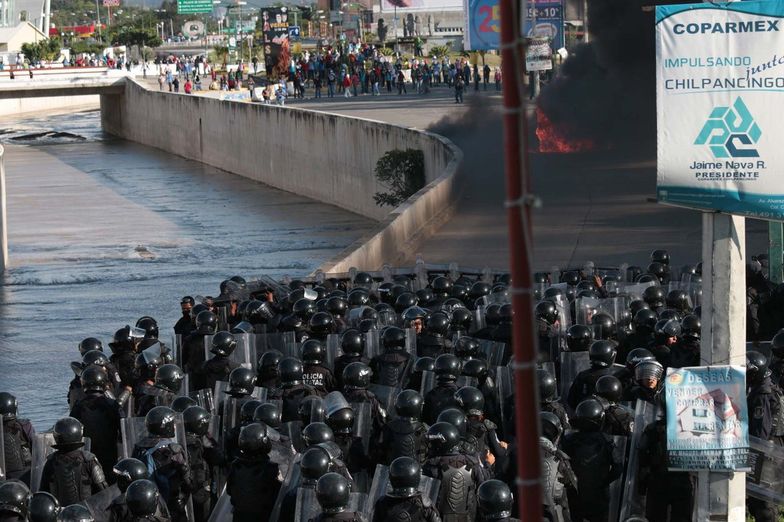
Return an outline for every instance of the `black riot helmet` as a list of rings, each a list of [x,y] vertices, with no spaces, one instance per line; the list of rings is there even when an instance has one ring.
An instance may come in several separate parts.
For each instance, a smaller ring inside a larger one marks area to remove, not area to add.
[[[352,282],[354,287],[358,287],[369,288],[373,285],[374,280],[370,274],[366,272],[357,272],[354,277]]]
[[[249,424],[253,422],[253,418],[256,408],[262,404],[261,400],[253,399],[249,399],[242,403],[239,414],[240,424],[245,425]]]
[[[621,381],[616,377],[612,375],[604,375],[597,380],[595,386],[595,394],[607,400],[612,403],[618,403],[621,399],[623,388]]]
[[[418,357],[415,362],[413,372],[420,375],[425,371],[434,371],[435,367],[435,359],[431,357]]]
[[[615,342],[608,340],[599,340],[592,343],[589,349],[589,357],[592,367],[609,367],[614,363],[617,352],[617,346]]]
[[[88,352],[83,355],[82,359],[82,363],[84,367],[91,365],[96,365],[105,368],[111,363],[109,359],[104,352],[94,350]]]
[[[473,315],[471,311],[463,307],[458,307],[453,309],[450,323],[452,328],[456,330],[469,331],[473,324]]]
[[[418,304],[418,299],[415,294],[409,292],[405,292],[397,297],[394,303],[394,309],[398,314],[402,314],[405,310]]]
[[[337,473],[331,472],[322,476],[318,481],[316,487],[316,497],[323,513],[328,515],[340,513],[345,511],[349,505],[350,485],[345,477]]]
[[[108,389],[109,385],[109,378],[103,367],[92,365],[83,370],[80,376],[80,380],[82,388],[85,392],[94,391],[102,393]]]
[[[394,407],[397,416],[400,417],[419,420],[421,417],[424,404],[424,398],[415,390],[406,389],[398,393],[395,399]]]
[[[613,339],[616,335],[616,327],[615,320],[608,313],[600,312],[592,316],[591,322],[594,330],[594,335],[596,339]]]
[[[165,406],[156,406],[149,411],[145,417],[145,426],[151,436],[166,438],[171,438],[175,436],[176,416],[176,412],[170,408]]]
[[[53,433],[55,444],[52,446],[57,449],[61,449],[65,451],[69,451],[83,446],[83,428],[82,424],[78,419],[71,417],[65,417],[58,420],[54,426]]]
[[[426,321],[425,329],[428,334],[443,336],[448,333],[450,321],[449,317],[444,312],[438,312],[429,316]]]
[[[140,380],[154,380],[157,369],[164,364],[163,359],[159,353],[151,350],[145,350],[138,354],[135,359],[134,367]]]
[[[572,424],[578,429],[586,431],[597,431],[601,429],[605,413],[604,407],[600,401],[594,398],[588,398],[579,403],[575,411],[575,415]]]
[[[681,335],[681,330],[680,321],[676,319],[665,319],[657,322],[654,329],[654,337],[656,342],[660,344],[665,344],[669,338],[677,337]]]
[[[79,504],[73,504],[62,508],[58,516],[58,522],[94,522],[94,518],[89,509],[83,505]]]
[[[639,362],[646,361],[652,361],[656,359],[649,350],[645,348],[635,348],[628,353],[626,359],[626,366],[628,370],[633,371],[636,366]]]
[[[79,351],[82,356],[86,353],[93,350],[103,351],[102,342],[98,339],[94,337],[89,337],[84,339],[79,343],[78,347]]]
[[[413,321],[417,319],[424,321],[428,318],[428,312],[424,309],[418,306],[413,306],[403,311],[402,316],[405,325],[409,325]]]
[[[253,415],[253,422],[261,422],[272,428],[276,429],[280,427],[282,422],[282,418],[280,410],[275,404],[269,403],[263,403],[256,408]]]
[[[322,365],[326,357],[326,349],[320,340],[316,339],[309,339],[302,344],[302,359],[303,365]]]
[[[487,361],[483,359],[469,359],[464,364],[462,368],[462,374],[469,377],[473,377],[478,379],[481,384],[489,375]]]
[[[135,328],[131,328],[129,324],[116,331],[113,337],[113,341],[109,343],[109,345],[113,353],[120,353],[134,349],[135,345],[143,336],[143,332]],[[140,337],[138,332],[142,334]]]
[[[511,516],[514,500],[513,494],[505,482],[495,479],[484,481],[477,490],[477,499],[479,511],[484,521],[506,520]]]
[[[343,297],[339,296],[328,297],[325,307],[327,312],[328,312],[334,317],[341,318],[347,313],[348,309],[348,304],[347,300]]]
[[[456,356],[462,359],[470,359],[476,357],[480,348],[480,344],[478,340],[474,338],[466,336],[461,336],[455,343],[454,348],[454,352]]]
[[[176,412],[182,413],[189,407],[198,405],[197,401],[192,398],[188,396],[177,396],[172,402],[170,407]]]
[[[657,262],[653,262],[648,265],[646,269],[647,273],[654,276],[660,283],[665,284],[669,282],[669,270],[667,266]]]
[[[329,313],[325,311],[315,312],[309,320],[309,330],[313,335],[322,336],[326,336],[335,332],[335,322],[333,316]]]
[[[663,289],[659,286],[650,286],[644,290],[643,295],[643,300],[649,305],[651,309],[655,309],[663,307],[665,304],[665,293]]]
[[[354,417],[355,419],[354,411],[350,408],[343,408],[329,414],[326,419],[326,424],[332,429],[333,433],[344,435],[349,435],[353,433]]]
[[[636,313],[633,320],[633,324],[637,333],[648,334],[653,333],[657,319],[657,315],[655,311],[651,309],[642,309]]]
[[[220,331],[215,334],[212,339],[210,352],[216,355],[227,357],[233,353],[237,345],[237,341],[232,333],[224,331]]]
[[[650,307],[644,300],[640,299],[634,299],[629,305],[629,309],[633,319],[639,311],[643,309],[650,309]]]
[[[119,461],[113,466],[112,471],[116,478],[117,485],[121,492],[125,493],[130,484],[136,480],[149,479],[149,471],[146,464],[135,458],[124,458]]]
[[[370,303],[370,296],[368,291],[364,288],[353,288],[347,296],[347,300],[350,308],[355,308],[367,305]]]
[[[370,381],[373,374],[372,370],[368,365],[361,362],[352,362],[344,368],[342,375],[344,385],[349,389],[365,389],[370,385]]]
[[[292,313],[302,321],[308,321],[312,315],[316,313],[316,307],[315,302],[309,299],[305,298],[299,298],[294,304],[292,308]]]
[[[304,442],[305,446],[309,448],[321,443],[334,441],[334,434],[331,428],[326,423],[320,422],[310,422],[302,431],[302,441]]]
[[[501,305],[499,309],[500,323],[503,324],[511,324],[513,318],[514,312],[513,307],[511,303],[506,303]]]
[[[552,325],[558,320],[559,316],[557,307],[552,301],[548,300],[538,302],[535,308],[535,315],[536,319],[545,321],[547,324]]]
[[[593,331],[589,326],[576,324],[571,326],[567,331],[566,340],[568,349],[572,352],[587,351],[594,339]]]
[[[208,310],[206,310],[199,313],[196,317],[195,325],[198,333],[203,334],[210,334],[214,333],[217,327],[217,318],[215,314]]]
[[[241,454],[247,458],[256,458],[268,454],[271,450],[271,440],[269,436],[268,428],[264,424],[258,423],[252,423],[241,428],[238,440],[238,444]]]
[[[452,282],[447,278],[442,276],[438,276],[431,282],[430,286],[434,293],[436,297],[448,297],[451,291],[452,287]]]
[[[424,306],[429,306],[435,301],[436,297],[434,293],[431,288],[423,288],[415,292],[417,298],[419,303],[420,303]]]
[[[669,265],[670,261],[670,257],[668,251],[663,249],[656,249],[651,252],[650,257],[650,261],[659,263],[665,265]]]
[[[460,436],[463,438],[467,435],[468,421],[466,415],[460,409],[454,408],[447,408],[440,412],[437,418],[437,422],[445,422],[452,425],[457,429]]]
[[[387,493],[387,496],[398,498],[409,498],[417,495],[419,485],[421,478],[421,469],[419,463],[412,458],[403,456],[393,460],[389,467],[389,481],[391,486]]]
[[[698,316],[690,314],[684,317],[681,321],[681,333],[682,337],[697,340],[701,339],[701,320]],[[781,340],[784,341],[784,336]],[[773,342],[771,346],[773,349]]]
[[[501,305],[498,303],[494,303],[487,306],[485,310],[485,318],[487,326],[498,326],[501,322],[501,318],[500,311]]]
[[[18,406],[16,397],[11,394],[7,392],[0,392],[0,415],[6,420],[10,420],[16,417]]]
[[[300,468],[303,479],[303,483],[307,485],[315,485],[319,478],[328,473],[331,462],[330,455],[322,448],[317,445],[306,450],[302,455],[300,462]]]
[[[770,344],[771,352],[775,357],[780,358],[784,358],[784,330],[780,330],[772,339]]]
[[[43,491],[35,492],[30,498],[29,503],[29,522],[57,522],[58,515],[60,511],[60,506],[58,500],[50,493]],[[0,504],[0,512],[5,510]]]
[[[135,517],[146,519],[146,517],[152,517],[156,512],[159,502],[159,494],[158,489],[154,482],[146,479],[141,479],[135,481],[129,485],[125,494],[125,501],[129,511]]]
[[[265,324],[274,317],[275,312],[269,302],[260,300],[251,300],[245,308],[244,315],[245,320],[253,324]]]
[[[259,359],[258,364],[258,374],[264,378],[274,378],[279,377],[279,372],[278,365],[283,358],[283,354],[276,350],[269,350],[271,351],[264,352]]]
[[[434,371],[439,381],[456,381],[460,374],[461,368],[460,360],[455,356],[451,354],[441,354],[436,358]]]
[[[235,283],[239,286],[240,289],[245,289],[247,285],[247,283],[245,279],[241,276],[237,275],[230,277],[229,281],[231,281]]]
[[[486,282],[476,281],[470,288],[468,292],[468,297],[473,301],[482,297],[489,295],[492,291],[492,286]]]
[[[137,320],[135,327],[145,330],[145,339],[158,339],[159,331],[158,325],[156,320],[149,316],[145,316]]]
[[[404,350],[406,346],[406,341],[407,335],[404,329],[393,326],[391,326],[384,329],[381,334],[381,343],[385,353],[389,353],[398,352]]]
[[[749,350],[746,355],[746,368],[747,382],[755,384],[761,382],[766,376],[770,375],[768,358],[759,351]]]
[[[185,377],[184,371],[178,366],[174,364],[166,364],[157,369],[155,376],[155,385],[156,387],[172,393],[179,393],[182,383]]]
[[[674,289],[669,292],[666,297],[666,306],[681,312],[687,312],[691,310],[691,305],[689,295],[683,290]]]
[[[463,386],[454,394],[454,398],[466,416],[475,416],[479,417],[483,416],[484,412],[485,401],[484,396],[480,390],[471,386]]]
[[[5,482],[0,483],[0,512],[9,512],[18,514],[23,520],[27,520],[28,510],[28,503],[30,495],[30,491],[26,484],[20,481],[14,480],[10,480]]]
[[[539,399],[544,403],[548,403],[556,401],[558,399],[557,384],[555,377],[550,374],[548,370],[544,369],[537,369],[537,379],[539,390]]]
[[[256,381],[256,374],[250,368],[238,367],[231,371],[229,378],[229,387],[227,393],[233,396],[250,395],[254,389]],[[281,365],[284,364],[282,360]]]
[[[211,414],[205,409],[197,405],[194,405],[187,408],[183,413],[183,422],[186,432],[200,436],[204,436],[208,433],[211,419]]]
[[[680,311],[670,308],[659,311],[659,321],[664,320],[669,320],[674,319],[680,322],[683,316]]]
[[[639,384],[650,379],[654,379],[658,386],[661,382],[664,372],[664,368],[659,362],[655,360],[647,360],[641,361],[634,367],[634,375],[635,379]]]
[[[539,415],[542,435],[556,445],[563,432],[563,426],[558,416],[552,412],[546,411],[542,411]]]
[[[427,438],[430,450],[432,455],[437,456],[456,454],[461,440],[459,431],[453,424],[446,422],[437,422],[428,429]]]
[[[198,314],[204,311],[209,311],[209,307],[202,303],[200,303],[195,305],[191,308],[190,315],[192,322],[195,324]]]
[[[362,354],[364,350],[364,342],[363,335],[357,329],[348,329],[341,335],[341,348],[344,354],[358,356]]]
[[[322,397],[313,395],[305,397],[299,402],[297,409],[297,414],[302,423],[303,426],[306,426],[312,422],[319,422],[323,421],[325,413],[325,409]]]

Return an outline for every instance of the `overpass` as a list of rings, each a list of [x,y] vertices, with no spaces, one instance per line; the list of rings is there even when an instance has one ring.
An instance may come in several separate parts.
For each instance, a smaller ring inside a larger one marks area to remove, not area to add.
[[[102,67],[80,67],[66,68],[61,67],[48,69],[23,69],[19,68],[0,71],[0,99],[11,99],[62,96],[74,96],[104,94],[123,94],[125,86],[125,79],[131,75],[123,70],[109,69]]]

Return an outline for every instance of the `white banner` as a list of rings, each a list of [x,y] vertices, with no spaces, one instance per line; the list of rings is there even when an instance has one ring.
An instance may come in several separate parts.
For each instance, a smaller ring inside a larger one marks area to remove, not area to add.
[[[784,124],[784,0],[656,6],[658,167],[657,194],[661,203],[776,220],[784,219]]]

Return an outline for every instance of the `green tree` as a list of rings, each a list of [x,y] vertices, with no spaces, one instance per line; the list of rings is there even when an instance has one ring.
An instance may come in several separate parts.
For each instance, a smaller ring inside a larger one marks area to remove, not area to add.
[[[22,52],[30,63],[33,63],[43,61],[53,61],[59,57],[61,48],[61,43],[59,38],[50,38],[38,42],[30,43],[26,43],[22,45]]]
[[[434,46],[431,48],[429,54],[436,57],[436,58],[441,59],[449,55],[450,49],[450,44],[445,44],[447,45]]]
[[[378,181],[389,190],[385,192],[376,192],[373,197],[377,205],[397,207],[425,185],[424,153],[420,150],[414,149],[400,150],[396,149],[386,153],[378,160],[375,170],[375,174]]]

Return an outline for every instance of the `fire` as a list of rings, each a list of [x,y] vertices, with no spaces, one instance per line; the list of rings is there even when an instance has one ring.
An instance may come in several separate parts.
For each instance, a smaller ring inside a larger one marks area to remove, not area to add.
[[[567,126],[556,127],[545,114],[540,107],[536,109],[537,121],[536,135],[539,142],[539,152],[572,153],[583,152],[592,150],[596,147],[596,143],[589,138],[574,139],[567,136],[569,130]]]

